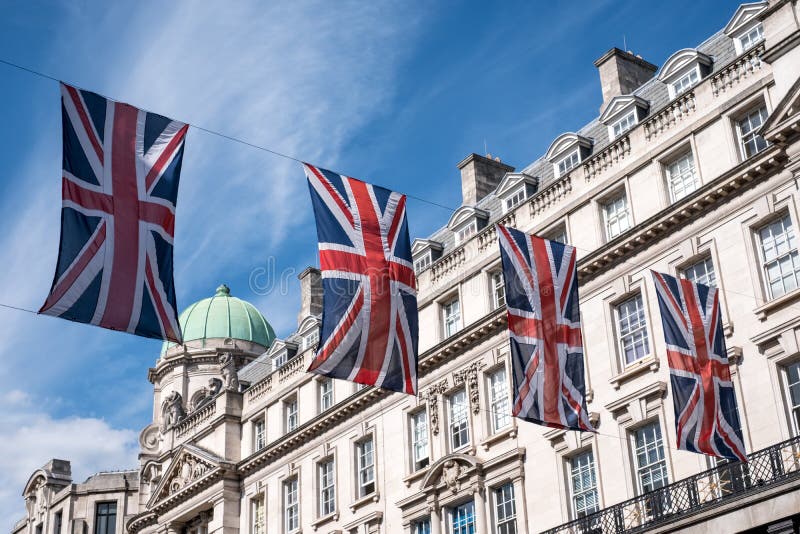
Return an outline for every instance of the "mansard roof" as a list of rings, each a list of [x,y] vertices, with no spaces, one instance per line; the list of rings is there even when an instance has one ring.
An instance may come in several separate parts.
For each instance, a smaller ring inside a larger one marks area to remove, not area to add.
[[[729,37],[735,36],[738,32],[753,21],[758,19],[758,15],[767,8],[769,2],[765,1],[760,2],[746,3],[739,6],[723,31]]]
[[[712,58],[708,55],[694,48],[686,48],[676,52],[665,62],[660,71],[657,78],[662,81],[668,80],[679,74],[683,68],[691,64],[699,63],[708,66],[713,64]]]
[[[551,144],[545,155],[545,159],[552,162],[557,157],[575,146],[591,147],[592,143],[592,140],[576,133],[570,132],[566,132],[557,137]]]

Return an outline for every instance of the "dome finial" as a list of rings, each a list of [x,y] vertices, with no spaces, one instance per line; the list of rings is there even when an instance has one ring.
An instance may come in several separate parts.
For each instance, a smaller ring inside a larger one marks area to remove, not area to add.
[[[230,296],[230,288],[225,284],[221,284],[216,290],[215,296]]]

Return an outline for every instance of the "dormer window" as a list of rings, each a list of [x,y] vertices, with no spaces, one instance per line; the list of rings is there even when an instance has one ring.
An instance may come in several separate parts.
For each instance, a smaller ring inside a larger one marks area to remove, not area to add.
[[[581,163],[591,153],[592,141],[589,139],[574,133],[565,133],[556,138],[550,146],[544,158],[554,164],[554,173],[557,178],[567,174]]]
[[[415,273],[418,274],[429,268],[441,255],[443,248],[441,244],[435,241],[418,239],[415,239],[412,245],[412,256]]]
[[[520,205],[534,194],[538,188],[538,178],[524,173],[507,173],[496,189],[495,194],[502,202],[504,213],[508,212]]]
[[[649,102],[641,97],[630,95],[622,95],[613,98],[604,109],[599,119],[600,122],[608,126],[610,140],[612,141],[620,137],[639,123],[640,120],[646,117],[649,106]]]
[[[667,85],[670,98],[675,98],[684,93],[699,83],[703,78],[711,72],[712,58],[694,49],[684,49],[675,53],[666,61],[659,74],[658,79]]]
[[[768,7],[768,2],[764,1],[760,2],[750,3],[740,5],[724,29],[724,33],[733,40],[737,55],[741,55],[756,46],[764,40],[764,35],[763,28],[759,19],[759,15]]]
[[[448,227],[455,235],[456,245],[466,241],[485,227],[489,217],[488,212],[473,206],[463,206],[455,211],[448,223]]]
[[[576,149],[559,161],[557,166],[558,170],[557,176],[562,176],[566,174],[580,163],[580,155],[578,149]]]

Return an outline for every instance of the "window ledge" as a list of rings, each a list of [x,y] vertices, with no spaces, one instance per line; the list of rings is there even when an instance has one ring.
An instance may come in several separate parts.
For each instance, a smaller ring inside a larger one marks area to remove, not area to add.
[[[506,438],[515,439],[517,436],[518,430],[515,424],[510,424],[510,425],[500,430],[483,440],[480,444],[483,447],[484,451],[488,451],[491,445]]]
[[[770,313],[790,302],[800,298],[800,287],[775,299],[769,301],[754,309],[754,312],[760,321],[765,321]]]
[[[655,372],[659,369],[660,363],[656,355],[651,354],[631,364],[627,365],[624,371],[611,378],[609,381],[615,390],[620,389],[621,384],[635,377],[648,371]]]
[[[317,519],[311,523],[312,529],[315,531],[321,526],[329,522],[334,521],[339,521],[339,513],[338,509],[332,513]]]
[[[374,491],[374,492],[351,503],[349,507],[351,512],[355,512],[359,508],[371,502],[377,503],[380,498],[380,494],[378,491]]]
[[[428,472],[430,467],[430,462],[429,465],[418,470],[406,476],[403,480],[407,488],[411,486],[412,483],[419,479],[423,478]]]

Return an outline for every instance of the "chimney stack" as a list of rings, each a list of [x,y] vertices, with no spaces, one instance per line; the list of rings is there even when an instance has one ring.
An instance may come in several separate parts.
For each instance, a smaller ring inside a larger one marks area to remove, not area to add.
[[[463,205],[474,205],[480,200],[496,189],[505,174],[514,171],[514,167],[502,163],[499,158],[492,159],[491,155],[483,156],[473,153],[460,162],[457,166],[461,172]]]
[[[318,316],[322,314],[322,291],[321,274],[320,270],[313,267],[308,267],[298,276],[301,286],[301,307],[298,316],[298,326],[304,318],[311,315]]]
[[[630,94],[654,76],[658,68],[657,66],[648,62],[629,51],[624,51],[614,47],[593,63],[599,70],[603,100],[601,112],[614,97]]]

